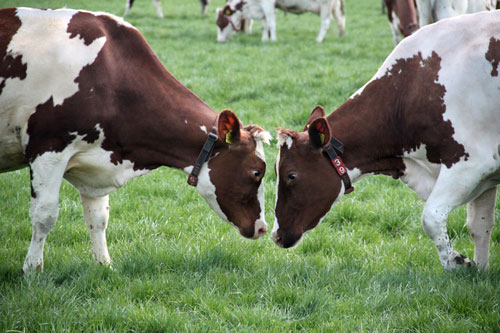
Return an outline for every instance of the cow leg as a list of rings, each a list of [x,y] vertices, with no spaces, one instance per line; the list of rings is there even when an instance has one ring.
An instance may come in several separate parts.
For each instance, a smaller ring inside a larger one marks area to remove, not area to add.
[[[330,9],[331,8],[328,8],[327,4],[322,4],[320,10],[321,24],[320,31],[316,39],[317,43],[321,43],[325,36],[327,32],[331,22],[332,18],[332,13]]]
[[[394,15],[396,14],[392,13],[393,14],[392,18],[392,22],[390,22],[390,25],[393,36],[394,45],[396,46],[401,40],[402,39],[401,36],[398,25],[399,25],[399,19]]]
[[[433,23],[432,5],[430,0],[416,0],[417,2],[417,7],[419,19],[419,26],[422,27],[429,24]]]
[[[464,204],[470,200],[471,193],[481,181],[475,177],[460,177],[465,174],[470,175],[464,170],[460,170],[460,165],[454,168],[450,169],[443,167],[436,183],[424,207],[422,218],[422,224],[424,229],[427,234],[433,241],[437,249],[439,258],[444,268],[448,270],[456,267],[460,265],[465,265],[469,266],[471,263],[469,259],[455,251],[450,242],[446,226],[448,215],[457,207]]]
[[[488,269],[489,251],[489,247],[492,229],[494,225],[494,218],[496,198],[497,189],[496,187],[486,191],[467,205],[467,227],[474,241],[474,261],[479,268]]]
[[[126,17],[129,13],[134,1],[135,0],[126,0],[126,4],[125,11],[123,17]]]
[[[269,40],[269,29],[268,24],[265,18],[262,21],[262,28],[263,30],[262,35],[262,39],[261,37],[262,42],[265,42]]]
[[[81,198],[83,207],[83,216],[89,230],[92,246],[93,255],[96,261],[106,266],[110,266],[111,262],[107,246],[106,237],[106,230],[108,225],[109,213],[109,197],[108,195],[96,198],[89,197],[81,194]]]
[[[435,16],[436,21],[437,21],[454,16],[454,12],[449,0],[436,0],[435,5],[434,12],[435,10]]]
[[[345,28],[346,20],[344,9],[345,7],[344,0],[337,0],[339,1],[334,1],[332,12],[336,20],[339,32],[339,37],[343,36],[345,32]]]
[[[50,154],[36,158],[30,165],[31,181],[31,197],[30,214],[32,222],[32,237],[27,256],[22,271],[27,272],[33,270],[43,270],[43,251],[45,242],[48,234],[55,224],[58,217],[58,211],[59,193],[62,180],[66,165],[66,161],[59,160]]]
[[[210,0],[200,0],[201,10],[201,15],[204,16],[206,15],[208,5],[209,1]]]
[[[267,41],[270,37],[271,41],[275,41],[277,40],[276,33],[276,21],[275,12],[274,1],[270,1],[272,2],[267,2],[264,4],[262,9],[264,14],[263,25],[264,28],[264,21],[267,28],[267,34],[266,31],[263,32],[262,41]],[[267,37],[264,37],[264,33],[266,33]]]
[[[157,16],[160,18],[162,18],[164,17],[160,0],[152,0],[153,4],[155,7],[157,12]]]

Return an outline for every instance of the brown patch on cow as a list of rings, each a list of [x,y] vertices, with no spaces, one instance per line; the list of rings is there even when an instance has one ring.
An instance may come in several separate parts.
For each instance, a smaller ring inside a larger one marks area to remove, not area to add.
[[[18,78],[22,80],[26,77],[27,66],[28,65],[22,62],[22,55],[11,55],[7,53],[8,46],[11,42],[12,38],[23,24],[16,15],[16,11],[15,7],[10,9],[5,9],[0,12],[0,96],[8,78]]]
[[[75,36],[80,36],[88,43],[97,36],[108,35],[107,40],[94,62],[84,67],[75,81],[78,85],[78,92],[64,100],[63,104],[55,106],[52,98],[36,107],[36,112],[29,118],[27,132],[30,140],[25,152],[29,162],[47,151],[60,152],[80,134],[87,143],[92,143],[101,135],[96,126],[104,131],[105,138],[101,148],[112,152],[111,163],[119,164],[126,160],[133,162],[136,169],[153,169],[161,165],[173,165],[171,161],[165,159],[180,156],[175,152],[182,148],[183,140],[171,137],[168,129],[172,127],[166,110],[178,109],[187,100],[191,100],[192,105],[183,107],[205,110],[209,107],[168,73],[137,30],[120,25],[111,17],[104,15],[98,16],[84,12],[85,15],[74,14],[67,29]],[[158,138],[163,138],[164,145],[157,147]],[[156,148],[147,151],[136,146]],[[116,124],[116,119],[124,121]],[[95,31],[97,26],[102,32]],[[216,115],[210,110],[211,117]],[[179,167],[188,166],[187,162]],[[205,135],[200,131],[200,138]],[[50,127],[46,124],[57,124]],[[187,114],[186,119],[191,120]]]
[[[370,82],[360,94],[349,100],[328,117],[333,133],[344,143],[345,149],[344,161],[349,168],[358,167],[365,173],[372,172],[385,174],[398,178],[405,169],[401,156],[406,152],[414,151],[424,145],[426,146],[428,160],[433,163],[442,164],[449,168],[461,159],[469,156],[463,145],[455,141],[453,137],[455,132],[451,121],[443,119],[446,108],[444,103],[445,87],[438,83],[441,59],[434,51],[431,56],[424,59],[420,53],[408,59],[398,59],[383,77]]]
[[[491,37],[488,50],[486,54],[485,55],[486,60],[488,60],[492,65],[491,77],[497,77],[498,75],[498,66],[500,62],[500,40],[498,40],[493,37]]]
[[[217,25],[221,30],[225,29],[230,22],[227,16],[231,16],[234,11],[232,11],[229,5],[226,5],[223,9],[218,12],[218,16],[216,22]]]
[[[102,22],[94,19],[95,15],[91,13],[83,12],[78,12],[73,16],[68,25],[67,32],[70,33],[70,38],[74,38],[78,36],[83,40],[85,45],[89,45],[95,40],[101,37],[105,36]],[[92,21],[93,25],[87,25],[87,21]]]

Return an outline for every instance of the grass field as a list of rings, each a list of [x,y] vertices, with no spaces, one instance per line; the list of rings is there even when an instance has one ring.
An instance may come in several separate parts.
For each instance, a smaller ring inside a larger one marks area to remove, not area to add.
[[[94,264],[87,228],[83,220],[78,192],[67,183],[63,183],[58,223],[49,235],[45,248],[45,271],[40,274],[19,275],[31,237],[29,213],[29,173],[25,170],[0,175],[0,331],[76,331],[81,332],[106,331],[193,331],[290,332],[294,331],[365,332],[453,332],[500,331],[500,228],[493,231],[489,273],[480,272],[474,269],[445,272],[440,265],[434,245],[422,230],[420,219],[423,203],[402,183],[383,177],[369,177],[357,183],[356,191],[336,205],[318,228],[306,235],[304,240],[296,249],[284,250],[274,245],[269,234],[256,241],[243,239],[233,227],[219,219],[192,187],[186,185],[186,177],[181,171],[163,168],[130,182],[112,195],[108,242],[114,271]],[[216,44],[215,8],[223,5],[224,0],[212,0],[208,16],[201,18],[198,0],[163,0],[165,19],[157,19],[150,0],[137,0],[127,20],[139,28],[168,70],[216,110],[231,107],[245,124],[256,123],[271,131],[280,126],[301,130],[314,105],[321,104],[332,111],[369,79],[392,49],[392,38],[386,17],[380,13],[380,0],[347,0],[347,30],[345,38],[338,39],[334,26],[321,45],[314,40],[319,29],[319,18],[313,15],[277,15],[278,43],[260,43],[261,23],[255,22],[253,35],[236,35],[228,44]],[[118,15],[123,13],[124,1],[0,0],[0,6],[68,7],[111,12]],[[464,224],[466,211],[462,207],[449,218],[448,226],[454,247],[469,257],[473,257],[473,244]],[[275,178],[272,168],[277,150],[274,144],[266,149],[268,170],[266,176],[266,217],[269,224],[273,221]]]

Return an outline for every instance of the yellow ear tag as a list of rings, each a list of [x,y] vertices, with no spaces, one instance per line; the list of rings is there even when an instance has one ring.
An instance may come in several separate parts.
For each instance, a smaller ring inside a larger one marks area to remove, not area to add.
[[[310,124],[307,124],[306,128],[309,128],[310,126]]]
[[[322,144],[324,144],[325,137],[324,134],[319,134],[320,139]]]
[[[229,130],[225,137],[225,139],[226,143],[231,144],[232,144],[231,138],[232,130]]]

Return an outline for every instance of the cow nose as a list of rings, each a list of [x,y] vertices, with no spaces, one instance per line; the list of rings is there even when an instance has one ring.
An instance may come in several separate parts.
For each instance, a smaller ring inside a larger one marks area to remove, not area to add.
[[[255,239],[257,239],[264,235],[267,231],[267,225],[265,221],[261,220],[257,220],[255,224],[254,240]]]
[[[283,246],[281,240],[282,242],[282,238],[279,236],[278,235],[276,231],[275,230],[272,234],[272,238],[273,240],[277,245],[282,247]]]

